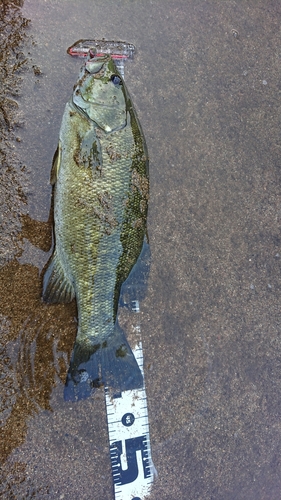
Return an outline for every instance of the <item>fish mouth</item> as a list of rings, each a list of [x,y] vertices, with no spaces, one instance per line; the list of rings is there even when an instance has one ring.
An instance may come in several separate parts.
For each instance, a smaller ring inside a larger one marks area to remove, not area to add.
[[[89,53],[90,58],[85,62],[85,65],[84,70],[88,73],[93,75],[97,75],[103,71],[105,63],[107,63],[111,58],[110,56],[106,55],[99,56],[95,56],[95,54],[91,54],[91,50]]]

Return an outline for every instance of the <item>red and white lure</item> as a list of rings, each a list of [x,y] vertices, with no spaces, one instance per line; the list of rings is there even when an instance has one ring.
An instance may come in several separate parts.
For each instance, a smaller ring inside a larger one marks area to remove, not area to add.
[[[90,50],[94,48],[96,51],[95,55],[100,56],[104,54],[110,54],[112,58],[115,62],[116,66],[122,77],[124,77],[124,65],[125,61],[133,59],[135,49],[134,45],[129,43],[120,41],[116,42],[114,41],[86,39],[80,39],[67,49],[67,53],[72,56],[79,57],[87,57]]]

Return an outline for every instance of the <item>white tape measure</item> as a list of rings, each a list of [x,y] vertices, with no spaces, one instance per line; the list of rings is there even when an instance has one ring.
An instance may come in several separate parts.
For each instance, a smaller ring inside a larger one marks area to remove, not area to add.
[[[109,396],[107,389],[105,389],[106,401],[106,406],[112,470],[114,486],[115,500],[141,500],[150,493],[152,483],[154,474],[154,469],[151,456],[147,405],[145,388],[122,392],[113,398]],[[143,356],[141,342],[133,352],[142,371]]]
[[[155,472],[151,456],[148,417],[146,392],[144,388],[121,392],[113,397],[109,395],[107,388],[105,389],[106,405],[111,460],[114,488],[115,500],[140,500],[149,495]],[[133,350],[136,359],[143,374],[143,354],[141,341]],[[135,311],[139,313],[139,302],[135,301]]]

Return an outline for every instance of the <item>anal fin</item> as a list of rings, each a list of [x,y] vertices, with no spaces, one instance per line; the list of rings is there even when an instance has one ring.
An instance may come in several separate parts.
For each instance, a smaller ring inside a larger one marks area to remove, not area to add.
[[[72,301],[75,297],[75,293],[73,285],[70,280],[66,277],[64,272],[60,261],[55,250],[50,260],[47,268],[44,275],[43,282],[43,290],[42,297],[44,302],[53,303],[68,303]]]

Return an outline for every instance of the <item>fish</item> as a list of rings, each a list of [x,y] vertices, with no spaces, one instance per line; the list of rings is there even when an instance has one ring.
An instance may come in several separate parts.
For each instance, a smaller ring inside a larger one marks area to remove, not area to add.
[[[147,219],[149,192],[148,151],[141,126],[125,83],[111,56],[107,54],[96,54],[94,48],[89,53],[63,114],[58,144],[53,160],[50,181],[53,187],[54,235],[54,249],[43,276],[42,300],[47,303],[69,303],[75,298],[77,305],[77,333],[71,357],[64,390],[64,400],[75,401],[89,397],[95,388],[103,385],[119,392],[143,387],[143,376],[124,332],[118,322],[118,306],[121,288],[136,266],[144,244],[147,240]]]

